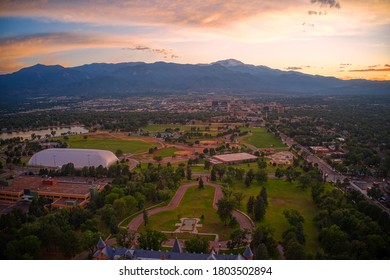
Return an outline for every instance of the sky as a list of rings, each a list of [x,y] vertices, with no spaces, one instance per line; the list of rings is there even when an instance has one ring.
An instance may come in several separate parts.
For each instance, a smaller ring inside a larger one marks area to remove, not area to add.
[[[126,1],[106,0],[0,0],[0,74],[10,73],[38,63],[49,65],[75,66],[97,62],[113,63],[142,61],[150,63],[158,61],[197,64],[233,58],[247,64],[262,65],[283,70],[292,70],[315,75],[332,76],[343,79],[361,78],[375,80],[390,80],[390,0],[201,0],[130,0]]]

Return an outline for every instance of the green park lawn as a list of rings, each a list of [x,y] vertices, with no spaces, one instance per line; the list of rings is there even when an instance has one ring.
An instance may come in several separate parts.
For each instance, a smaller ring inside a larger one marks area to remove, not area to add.
[[[150,143],[139,140],[110,139],[102,139],[89,136],[86,140],[83,135],[77,135],[75,136],[69,136],[67,142],[71,148],[94,149],[98,149],[109,150],[115,153],[118,150],[122,150],[123,153],[139,153],[147,151],[155,146],[154,143]]]
[[[166,157],[170,157],[173,156],[176,151],[178,151],[180,150],[174,147],[168,147],[170,148],[165,148],[157,151],[156,154],[156,156]]]
[[[269,226],[274,230],[274,235],[275,239],[281,241],[283,232],[288,229],[289,226],[283,214],[284,209],[297,209],[305,219],[304,226],[304,230],[306,238],[306,243],[305,245],[307,252],[316,253],[319,247],[318,238],[319,232],[313,221],[314,216],[318,213],[318,209],[312,200],[310,189],[303,191],[297,188],[297,182],[288,183],[283,179],[269,179],[264,185],[267,190],[269,205],[264,220],[260,222],[256,222],[255,224]],[[254,179],[249,189],[241,182],[237,182],[233,187],[235,191],[244,191],[245,197],[239,208],[246,213],[246,206],[249,196],[255,196],[259,195],[261,188]]]
[[[153,229],[161,231],[173,231],[177,228],[175,224],[180,222],[180,218],[188,217],[189,218],[199,218],[204,214],[204,219],[202,223],[203,226],[197,229],[201,233],[218,233],[221,240],[228,240],[230,234],[235,228],[224,225],[219,218],[215,210],[212,206],[214,196],[215,188],[207,185],[204,189],[198,189],[196,186],[188,188],[180,204],[176,209],[156,214],[149,217],[149,226]]]
[[[247,130],[251,130],[251,134],[243,137],[240,142],[250,144],[258,148],[272,148],[270,147],[278,148],[287,147],[282,143],[283,142],[272,134],[273,133],[268,132],[266,128],[254,127],[252,127]]]

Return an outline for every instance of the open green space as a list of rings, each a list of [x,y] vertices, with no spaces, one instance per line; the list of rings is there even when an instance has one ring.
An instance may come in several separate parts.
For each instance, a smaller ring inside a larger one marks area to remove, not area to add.
[[[156,154],[156,156],[166,157],[170,157],[173,156],[176,151],[178,151],[180,150],[174,147],[168,147],[170,148],[165,148],[157,151]]]
[[[109,150],[115,153],[118,150],[122,150],[123,153],[139,153],[143,152],[148,151],[149,148],[153,148],[155,145],[154,143],[150,143],[139,140],[112,139],[105,139],[97,138],[90,136],[86,139],[81,135],[77,135],[73,136],[69,136],[67,142],[71,148],[94,149],[98,149]]]
[[[268,132],[266,128],[256,127],[252,127],[248,129],[242,129],[243,131],[248,130],[252,132],[248,134],[250,135],[245,136],[239,140],[243,143],[246,143],[254,146],[258,148],[272,148],[270,147],[276,148],[287,147],[282,143],[283,142],[272,134],[273,133]]]
[[[314,216],[318,213],[318,209],[312,200],[310,189],[302,190],[298,189],[296,182],[289,183],[282,179],[269,179],[266,183],[262,184],[267,190],[269,205],[264,220],[260,222],[256,222],[256,224],[270,226],[274,231],[274,237],[281,242],[283,232],[288,229],[289,225],[283,214],[284,209],[297,209],[305,219],[304,226],[304,230],[306,238],[306,243],[305,245],[307,252],[316,253],[320,246],[318,242],[318,236],[319,232],[313,221]],[[235,191],[240,191],[244,192],[245,196],[240,208],[244,212],[246,212],[246,206],[249,196],[258,196],[262,187],[254,181],[248,189],[242,182],[236,182],[233,187]]]
[[[152,229],[162,231],[173,231],[178,228],[174,225],[180,222],[180,218],[200,218],[203,214],[205,219],[201,222],[203,226],[198,228],[199,233],[218,233],[221,240],[228,240],[230,234],[235,228],[224,225],[219,218],[215,210],[212,206],[214,196],[215,188],[207,185],[204,189],[198,189],[196,186],[188,188],[180,204],[176,209],[156,214],[149,217],[149,225]],[[142,231],[143,226],[141,226]]]
[[[177,237],[179,239],[180,239],[184,240],[193,238],[197,236],[199,234],[187,233],[165,233],[169,239],[173,239]],[[215,239],[216,235],[212,234],[201,234],[200,237],[205,238],[210,241],[216,240]]]

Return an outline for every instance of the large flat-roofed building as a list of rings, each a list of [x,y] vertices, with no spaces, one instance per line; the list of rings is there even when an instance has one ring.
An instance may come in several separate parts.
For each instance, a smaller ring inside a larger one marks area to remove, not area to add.
[[[233,153],[231,154],[226,154],[213,156],[210,161],[211,163],[216,164],[221,164],[221,163],[225,164],[229,164],[247,162],[252,162],[257,160],[257,157],[248,153]]]
[[[79,168],[88,167],[92,166],[97,167],[101,165],[104,167],[108,167],[111,165],[116,163],[119,159],[110,151],[105,150],[89,149],[68,149],[55,148],[43,150],[33,155],[29,161],[27,165],[34,166],[51,167],[56,168],[69,163],[73,163],[75,168]]]
[[[68,177],[58,178],[44,178],[29,176],[23,176],[13,179],[11,186],[0,187],[0,202],[14,204],[23,201],[30,201],[34,198],[44,197],[52,199],[52,207],[61,208],[71,208],[75,206],[85,206],[90,200],[93,193],[100,192],[104,189],[107,184],[106,180],[96,180],[89,178],[72,178]]]

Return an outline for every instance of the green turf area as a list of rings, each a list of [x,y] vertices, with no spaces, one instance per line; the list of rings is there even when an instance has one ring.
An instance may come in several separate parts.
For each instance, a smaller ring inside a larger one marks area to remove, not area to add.
[[[210,170],[208,170],[204,169],[204,165],[203,164],[199,166],[197,165],[191,165],[191,171],[194,172],[199,172],[201,173],[210,172],[211,169],[210,167]]]
[[[178,151],[180,150],[174,147],[168,147],[170,148],[165,148],[157,151],[156,156],[166,157],[170,157],[173,156],[176,151]]]
[[[165,233],[169,239],[173,239],[177,237],[179,239],[185,240],[188,239],[193,238],[197,236],[197,234],[189,233]],[[203,235],[203,234],[198,237],[205,238],[210,241],[214,241],[216,237],[216,235],[211,235],[207,234]]]
[[[201,233],[215,233],[219,234],[221,240],[228,240],[230,233],[234,228],[224,225],[219,218],[215,210],[212,206],[214,196],[215,188],[206,185],[204,189],[198,189],[196,186],[188,188],[180,204],[176,209],[156,214],[149,217],[149,224],[152,229],[158,230],[173,231],[178,228],[174,225],[180,222],[180,218],[188,217],[189,218],[199,218],[204,214],[204,219],[202,223],[203,226],[197,229]]]
[[[264,220],[255,224],[259,224],[271,226],[274,230],[274,237],[281,242],[282,238],[282,234],[289,226],[283,214],[284,209],[295,209],[299,211],[305,219],[304,226],[304,230],[306,237],[306,243],[305,245],[307,252],[316,253],[319,247],[318,238],[319,231],[312,220],[319,210],[312,201],[310,189],[303,191],[297,188],[297,182],[288,183],[283,179],[269,179],[264,185],[267,189],[268,199],[269,205],[267,209],[266,215]],[[261,188],[254,179],[254,181],[248,189],[242,182],[236,182],[234,186],[234,191],[240,191],[244,192],[245,196],[240,208],[242,211],[246,212],[246,206],[249,196],[255,196],[259,195]]]
[[[144,152],[149,150],[147,149],[154,147],[156,143],[150,143],[139,140],[133,140],[111,139],[105,139],[95,138],[90,136],[86,139],[81,135],[74,136],[69,136],[67,142],[71,148],[94,149],[98,149],[109,150],[115,153],[117,150],[121,150],[125,153],[139,153]]]
[[[249,144],[254,146],[258,148],[265,148],[276,147],[274,148],[282,147],[286,147],[282,142],[281,140],[276,137],[271,133],[268,132],[266,128],[252,127],[247,130],[251,130],[251,134],[242,138],[241,138],[240,142]]]

